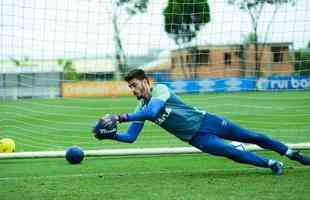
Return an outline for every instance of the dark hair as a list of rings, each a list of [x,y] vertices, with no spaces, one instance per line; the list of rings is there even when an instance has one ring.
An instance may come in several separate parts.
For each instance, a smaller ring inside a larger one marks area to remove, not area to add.
[[[130,71],[129,71],[127,75],[124,78],[125,81],[128,82],[132,80],[133,79],[141,80],[146,79],[148,80],[148,78],[145,72],[143,71],[145,70],[139,69],[134,69]]]

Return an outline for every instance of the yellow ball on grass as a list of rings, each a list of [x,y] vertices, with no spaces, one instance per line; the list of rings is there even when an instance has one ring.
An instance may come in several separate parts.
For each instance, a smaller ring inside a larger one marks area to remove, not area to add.
[[[16,148],[16,146],[14,140],[13,140],[9,138],[4,138],[0,140],[0,153],[8,153],[15,152]]]

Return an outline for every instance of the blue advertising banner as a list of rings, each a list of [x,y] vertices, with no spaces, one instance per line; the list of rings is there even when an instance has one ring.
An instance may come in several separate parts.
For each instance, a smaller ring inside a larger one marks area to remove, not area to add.
[[[256,85],[258,90],[273,90],[292,89],[310,89],[310,77],[301,76],[297,77],[290,76],[286,76],[284,77],[275,77],[261,78],[257,80]]]
[[[257,79],[256,77],[248,77],[238,78],[234,77],[224,78],[212,78],[201,80],[188,80],[170,81],[164,82],[166,85],[177,93],[182,93],[205,92],[228,92],[249,91],[253,91],[260,90],[258,91],[278,90],[310,89],[310,77],[301,76],[299,77],[288,76],[282,77],[273,76],[271,77],[261,78]]]
[[[241,91],[245,91],[254,90],[256,87],[256,78],[235,78],[231,77],[233,78],[213,78],[202,80],[187,80],[173,81],[165,82],[165,84],[177,93],[181,93],[202,92],[226,92]]]

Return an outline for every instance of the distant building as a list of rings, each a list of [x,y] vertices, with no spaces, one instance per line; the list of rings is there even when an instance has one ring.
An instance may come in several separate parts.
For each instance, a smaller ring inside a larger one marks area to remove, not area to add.
[[[158,72],[169,73],[172,79],[188,79],[210,77],[231,77],[254,76],[256,71],[255,68],[256,63],[255,60],[255,49],[254,44],[243,45],[237,44],[230,45],[209,45],[185,48],[171,51],[169,56],[159,58],[157,61],[148,64],[144,66],[145,70],[151,72]],[[264,45],[259,43],[258,47],[258,51],[261,58],[259,62],[260,64],[260,72],[262,76],[277,75],[288,75],[293,73],[294,69],[294,58],[291,56],[290,51],[293,47],[293,43],[268,43]]]

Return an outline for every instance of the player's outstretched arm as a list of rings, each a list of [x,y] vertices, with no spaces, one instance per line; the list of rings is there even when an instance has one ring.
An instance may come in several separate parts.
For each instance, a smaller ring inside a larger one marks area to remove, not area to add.
[[[163,107],[164,107],[166,102],[158,98],[151,98],[148,104],[146,105],[140,110],[136,112],[128,114],[127,117],[128,117],[128,121],[140,121],[151,120],[155,120]]]
[[[127,132],[123,133],[117,133],[115,139],[116,140],[122,142],[131,143],[135,142],[138,136],[142,130],[144,125],[144,122],[133,122],[129,127]]]
[[[119,115],[115,115],[103,117],[101,120],[102,122],[102,126],[107,128],[112,127],[118,123],[126,122],[131,121],[140,121],[151,120],[155,120],[158,115],[160,111],[165,105],[165,101],[162,100],[158,98],[151,98],[150,102],[146,105],[140,110],[136,112],[132,113],[127,113]]]
[[[117,126],[115,123],[114,127],[110,127],[108,128],[103,126],[101,120],[99,120],[96,125],[93,129],[92,131],[94,135],[94,137],[98,139],[99,140],[109,139],[116,140],[121,142],[132,143],[136,140],[139,134],[143,128],[144,124],[144,122],[135,122],[130,125],[127,132],[123,133],[121,133],[117,132]]]

